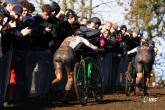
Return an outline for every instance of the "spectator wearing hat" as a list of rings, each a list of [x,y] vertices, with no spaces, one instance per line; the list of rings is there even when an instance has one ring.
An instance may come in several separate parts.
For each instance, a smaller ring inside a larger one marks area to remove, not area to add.
[[[0,12],[4,14],[5,17],[4,22],[5,23],[9,22],[11,20],[10,17],[10,12],[11,12],[13,7],[15,4],[19,4],[18,0],[6,0],[6,4],[5,9],[2,5],[1,8]]]
[[[73,27],[72,29],[72,25],[74,25],[77,21],[78,16],[77,16],[75,12],[71,10],[69,10],[66,14],[64,20],[64,22],[62,24],[62,34],[63,40],[67,37],[72,35],[74,32]]]
[[[27,53],[26,52],[29,48],[30,44],[29,41],[31,41],[31,36],[32,28],[29,28],[34,26],[30,26],[31,24],[31,22],[27,20],[25,21],[23,21],[22,16],[23,9],[21,5],[15,4],[10,13],[11,18],[12,20],[3,27],[2,32],[2,48],[3,54],[8,52],[12,47],[13,49],[13,53],[11,63],[11,68],[9,69],[14,69],[16,77],[17,77],[17,90],[15,91],[19,91],[15,94],[17,100],[20,100],[26,97],[26,57]]]
[[[3,53],[2,56],[2,66],[0,67],[1,69],[0,74],[0,78],[3,78],[2,79],[2,80],[0,79],[1,82],[2,82],[0,88],[1,93],[0,98],[0,102],[2,98],[3,101],[5,95],[6,91],[5,91],[7,87],[6,88],[6,83],[5,83],[7,79],[4,79],[8,77],[6,76],[9,76],[10,71],[9,67],[11,59],[11,55],[12,53],[11,51],[7,53],[6,52],[5,57],[3,57]],[[10,17],[10,13],[12,9],[15,4],[18,4],[18,1],[16,0],[6,0],[6,2],[5,6],[1,5],[0,4],[1,11],[0,9],[0,13],[4,15],[3,23],[4,25],[3,24],[2,28],[11,20]],[[6,48],[6,50],[9,50],[9,47],[8,46],[10,45],[9,40],[10,39],[6,40],[1,39],[1,45],[3,49],[2,49],[2,54],[3,52],[4,48]],[[7,46],[7,47],[4,47],[4,43]]]

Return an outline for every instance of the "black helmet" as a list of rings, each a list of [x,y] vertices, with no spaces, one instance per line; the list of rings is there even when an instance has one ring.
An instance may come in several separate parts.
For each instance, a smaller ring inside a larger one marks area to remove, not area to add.
[[[90,19],[90,22],[98,23],[99,27],[101,25],[101,21],[98,17],[94,17]]]
[[[78,29],[74,32],[74,36],[86,37],[84,36],[86,36],[85,32],[81,31],[83,30]]]
[[[155,47],[155,42],[152,40],[149,41],[149,46]]]
[[[55,2],[54,1],[50,4],[52,12],[54,9],[56,12],[56,14],[58,14],[60,10],[60,6]]]

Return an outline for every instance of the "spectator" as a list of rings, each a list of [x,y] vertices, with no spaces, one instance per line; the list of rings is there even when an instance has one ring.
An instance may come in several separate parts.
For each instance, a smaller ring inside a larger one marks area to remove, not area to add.
[[[80,20],[80,24],[86,26],[87,26],[88,19],[86,18],[88,17],[82,17]]]
[[[55,2],[54,1],[50,4],[51,8],[51,14],[53,18],[53,19],[58,20],[56,16],[58,16],[56,15],[60,12],[60,8],[59,5]]]
[[[12,45],[14,51],[13,52],[11,65],[11,69],[14,69],[16,77],[17,77],[17,90],[15,91],[19,91],[15,94],[15,99],[19,100],[25,98],[26,96],[26,61],[26,57],[27,53],[25,52],[28,48],[29,46],[28,42],[31,38],[30,34],[34,25],[33,26],[29,26],[31,25],[31,21],[29,20],[23,21],[22,16],[23,9],[20,4],[19,6],[18,4],[16,5],[15,5],[10,13],[11,17],[12,20],[3,27],[2,34],[3,42],[4,40],[6,41],[5,43],[12,43],[9,45]]]
[[[77,18],[78,18],[75,12],[71,10],[69,10],[66,14],[65,18],[66,17],[65,19],[67,20],[64,20],[63,24],[62,22],[62,35],[61,35],[63,38],[62,42],[66,37],[67,37],[72,35],[73,33],[72,25],[76,23],[77,22]]]
[[[10,51],[11,47],[11,42],[9,38],[2,38],[1,36],[1,40],[2,52],[4,54],[5,52],[5,56],[3,54],[2,56],[2,66],[0,68],[1,68],[0,75],[0,79],[1,83],[0,86],[1,84],[0,89],[1,93],[0,97],[0,101],[3,101],[5,97],[7,88],[7,84],[9,84],[5,82],[7,82],[9,78],[8,79],[10,72],[10,67],[12,51],[11,49]],[[6,4],[4,8],[1,4],[0,7],[1,8],[0,13],[2,13],[3,14],[5,18],[4,17],[3,23],[4,25],[10,21],[11,20],[10,15],[10,13],[12,9],[15,4],[18,4],[18,1],[16,0],[6,0]],[[3,25],[2,28],[4,27]]]
[[[60,41],[61,41],[59,37],[58,38],[57,30],[54,19],[51,16],[51,7],[47,4],[46,4],[42,6],[41,11],[42,9],[41,14],[36,14],[38,15],[34,16],[34,20],[36,27],[36,35],[34,39],[35,39],[35,48],[28,57],[28,65],[27,72],[29,76],[28,82],[29,80],[28,90],[30,93],[32,80],[31,77],[34,71],[34,76],[36,77],[35,82],[35,95],[41,95],[47,92],[48,92],[48,83],[46,82],[50,82],[49,87],[51,83],[49,80],[50,80],[51,73],[48,73],[50,68],[49,68],[52,63],[51,63],[54,51],[58,48]],[[38,69],[35,69],[36,68]]]

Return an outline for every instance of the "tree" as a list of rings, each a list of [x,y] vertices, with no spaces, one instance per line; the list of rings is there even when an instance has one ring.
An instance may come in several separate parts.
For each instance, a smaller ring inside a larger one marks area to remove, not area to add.
[[[70,4],[71,10],[74,10],[74,6],[75,0],[70,0]]]
[[[82,9],[81,7],[82,17],[86,16],[85,15],[85,0],[81,0]]]
[[[67,7],[67,5],[66,0],[63,0],[62,3],[62,10],[65,11],[66,11]]]
[[[165,1],[163,0],[131,0],[131,7],[126,16],[125,15],[125,19],[129,21],[129,24],[133,25],[142,29],[146,30],[148,34],[148,39],[151,39],[155,37],[163,37],[164,39],[165,33]]]
[[[89,3],[89,10],[88,14],[89,12],[88,19],[91,19],[93,7],[92,6],[92,0],[90,0]]]

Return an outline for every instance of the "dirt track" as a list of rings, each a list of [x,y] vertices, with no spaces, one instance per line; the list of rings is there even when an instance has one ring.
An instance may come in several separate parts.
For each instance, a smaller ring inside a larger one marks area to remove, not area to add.
[[[105,93],[104,100],[102,104],[98,104],[93,100],[91,99],[87,105],[88,106],[81,106],[76,100],[74,96],[75,93],[70,94],[70,96],[72,96],[70,100],[71,100],[69,104],[67,105],[63,105],[59,102],[60,98],[59,99],[60,95],[56,93],[56,97],[52,100],[54,101],[46,100],[45,98],[31,99],[27,101],[21,102],[16,106],[12,107],[2,108],[0,110],[138,110],[165,110],[165,89],[149,89],[149,93],[151,98],[157,98],[157,102],[150,102],[144,103],[140,102],[141,98],[141,96],[133,96],[128,97],[120,91],[115,92],[113,91],[108,91]]]

